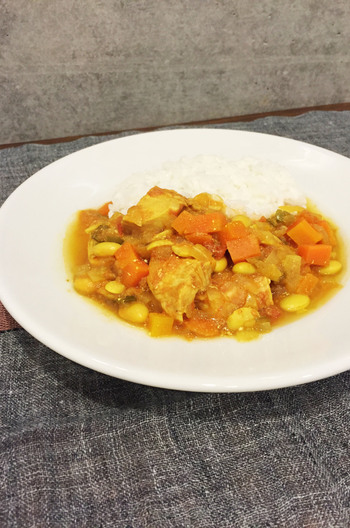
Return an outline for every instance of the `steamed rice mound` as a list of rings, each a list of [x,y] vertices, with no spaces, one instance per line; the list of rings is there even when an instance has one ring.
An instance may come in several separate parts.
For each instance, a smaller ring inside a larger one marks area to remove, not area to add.
[[[221,197],[228,208],[228,214],[230,210],[240,213],[244,213],[252,217],[271,216],[279,206],[287,204],[299,205],[305,207],[306,203],[305,197],[297,187],[294,180],[285,168],[273,162],[247,158],[236,161],[214,156],[200,156],[165,164],[159,169],[149,172],[135,174],[122,182],[114,198],[110,209],[111,213],[118,211],[125,214],[130,206],[136,203],[153,186],[172,189],[185,196],[189,197],[204,192]]]

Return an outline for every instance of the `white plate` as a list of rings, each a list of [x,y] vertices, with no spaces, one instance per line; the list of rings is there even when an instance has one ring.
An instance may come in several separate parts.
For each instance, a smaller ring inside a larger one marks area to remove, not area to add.
[[[214,392],[252,391],[290,386],[320,379],[350,369],[349,330],[349,281],[344,277],[344,287],[327,304],[298,321],[274,330],[257,341],[240,343],[228,338],[187,342],[177,338],[155,339],[105,314],[71,290],[64,267],[62,255],[62,242],[67,225],[77,210],[97,206],[111,198],[120,182],[132,174],[160,168],[164,162],[205,154],[235,159],[250,157],[279,163],[286,167],[301,188],[340,228],[341,235],[348,245],[350,238],[350,160],[327,150],[296,141],[265,134],[215,129],[187,129],[139,134],[106,142],[80,151],[59,160],[38,172],[17,188],[0,210],[0,292],[2,301],[14,318],[32,335],[53,350],[80,364],[112,376],[144,384],[172,389]]]

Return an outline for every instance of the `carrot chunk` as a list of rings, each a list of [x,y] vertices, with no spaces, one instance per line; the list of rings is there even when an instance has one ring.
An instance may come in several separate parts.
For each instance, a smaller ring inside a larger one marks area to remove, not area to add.
[[[260,255],[260,246],[258,238],[254,234],[250,234],[247,236],[227,241],[227,248],[232,259],[234,263],[243,261],[250,257],[254,257]]]
[[[183,235],[186,231],[187,233],[187,228],[191,223],[192,219],[194,215],[185,210],[178,215],[172,223],[172,228],[176,230],[180,235]]]
[[[180,234],[203,233],[214,233],[222,230],[226,223],[226,218],[224,214],[219,212],[215,212],[195,215],[190,213],[187,211],[182,211],[175,219],[172,224],[172,227]]]
[[[131,262],[126,265],[122,270],[121,277],[121,281],[126,287],[130,287],[135,286],[139,283],[141,279],[149,274],[149,268],[148,264],[144,261],[140,259],[141,260]]]
[[[321,266],[326,266],[329,262],[332,250],[332,246],[324,244],[304,244],[299,246],[297,252],[304,260],[307,264]]]
[[[204,232],[213,233],[221,231],[225,225],[227,220],[224,214],[219,212],[212,212],[214,213],[209,213],[202,215],[197,215],[201,217],[200,219],[200,225],[203,229],[196,229],[196,232],[202,231]]]
[[[302,218],[295,226],[295,224],[287,231],[287,235],[298,245],[309,244],[315,244],[322,239],[322,235],[320,232],[313,228],[311,224],[306,220]]]
[[[302,276],[302,277],[299,282],[296,291],[296,293],[300,294],[304,294],[310,296],[310,295],[319,281],[318,277],[317,277],[311,273],[307,273],[306,275]]]
[[[116,259],[120,268],[124,267],[131,262],[136,261],[140,258],[139,257],[134,247],[131,243],[127,242],[124,242],[118,250],[116,251],[115,256]]]
[[[135,249],[129,242],[124,242],[118,250],[116,251],[115,256],[118,265],[121,270],[121,280],[123,284],[127,287],[136,286],[142,278],[148,275],[149,271],[149,267],[147,263],[140,258]]]
[[[225,226],[221,232],[220,237],[227,242],[227,241],[239,238],[242,238],[246,236],[251,232],[249,230],[242,222],[238,221],[232,221],[225,225]]]

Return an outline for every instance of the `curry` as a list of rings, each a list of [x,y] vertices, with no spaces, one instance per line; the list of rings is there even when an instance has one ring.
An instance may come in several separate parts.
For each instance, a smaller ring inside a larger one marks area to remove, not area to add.
[[[306,314],[340,287],[339,278],[343,265],[341,246],[335,227],[319,213],[299,206],[283,205],[271,217],[255,219],[239,214],[229,215],[223,201],[204,192],[192,198],[187,198],[171,190],[154,187],[134,206],[130,207],[126,214],[116,213],[109,215],[109,203],[98,208],[80,211],[69,237],[69,261],[75,290],[113,312],[124,321],[145,329],[153,337],[176,335],[187,339],[232,336],[244,342],[271,331],[274,326],[291,321],[301,314]]]

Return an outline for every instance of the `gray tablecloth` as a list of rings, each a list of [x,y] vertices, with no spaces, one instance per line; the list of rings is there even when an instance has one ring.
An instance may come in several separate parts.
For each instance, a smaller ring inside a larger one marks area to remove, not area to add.
[[[1,409],[0,488],[0,527],[72,527],[175,528],[179,527],[216,528],[231,527],[248,528],[337,528],[350,526],[349,372],[328,379],[303,386],[257,393],[229,394],[186,393],[150,388],[108,377],[75,364],[51,351],[20,328],[2,333],[0,340],[1,361],[0,376]],[[220,127],[269,133],[311,142],[350,157],[350,112],[313,112],[297,117],[269,117],[249,123],[231,123]],[[33,144],[0,151],[0,172],[1,198],[5,199],[16,186],[42,167],[64,155],[115,136],[86,138],[67,143],[44,146]]]

